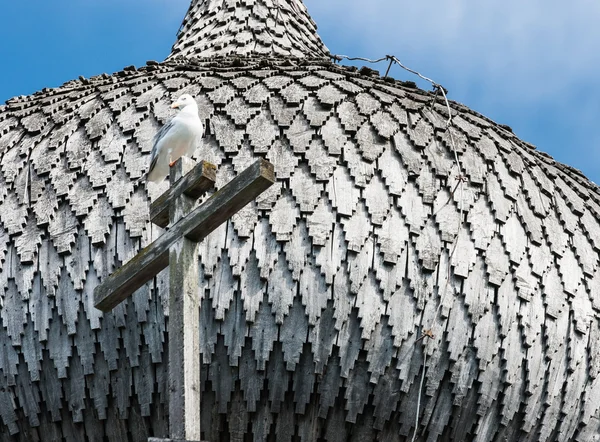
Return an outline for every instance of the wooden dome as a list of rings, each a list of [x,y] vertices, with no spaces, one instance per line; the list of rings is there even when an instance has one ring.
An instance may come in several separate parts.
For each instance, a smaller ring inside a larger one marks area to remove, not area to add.
[[[142,441],[167,434],[166,327],[166,272],[108,315],[94,309],[92,293],[98,282],[162,232],[148,222],[148,203],[165,188],[138,181],[148,167],[152,135],[169,116],[169,101],[184,92],[196,96],[207,131],[199,156],[218,165],[217,184],[225,183],[260,156],[274,163],[277,183],[203,242],[201,260],[202,429],[205,440],[347,441],[411,441],[418,417],[417,441],[598,441],[600,425],[600,191],[586,177],[519,140],[509,130],[452,101],[453,126],[446,129],[447,109],[441,97],[404,83],[331,63],[301,0],[200,0],[192,3],[174,50],[165,62],[67,83],[61,87],[8,101],[0,110],[0,314],[0,441]]]

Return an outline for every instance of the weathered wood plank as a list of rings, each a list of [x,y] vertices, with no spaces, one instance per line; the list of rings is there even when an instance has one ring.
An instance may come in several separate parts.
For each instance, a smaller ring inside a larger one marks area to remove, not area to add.
[[[150,211],[150,219],[152,223],[164,228],[169,224],[169,212],[170,202],[184,193],[188,197],[196,199],[200,198],[205,192],[214,186],[216,178],[216,166],[205,161],[201,161],[189,172],[151,204]]]
[[[169,249],[182,235],[193,241],[199,242],[221,224],[263,191],[274,183],[274,177],[273,166],[265,160],[260,159],[254,163],[212,196],[204,203],[193,210],[190,214],[173,225],[167,231],[151,244],[145,248],[135,257],[113,273],[95,289],[94,294],[95,307],[105,312],[110,310],[117,305],[168,265],[169,259]]]
[[[149,439],[148,437],[148,442],[203,442],[201,441],[195,441],[179,439],[164,438],[160,438],[150,437]]]
[[[201,389],[199,363],[200,346],[198,329],[200,309],[198,262],[199,243],[182,236],[169,250],[169,320],[168,324],[169,352],[169,435],[174,438],[200,440],[200,395]],[[168,201],[170,222],[174,224],[187,216],[194,207],[195,199],[182,193]],[[193,161],[182,156],[170,170],[171,187],[176,188],[193,166]]]

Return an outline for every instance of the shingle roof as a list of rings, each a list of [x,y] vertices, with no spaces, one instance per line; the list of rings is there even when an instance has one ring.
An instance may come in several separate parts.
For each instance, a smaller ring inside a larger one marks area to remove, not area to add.
[[[328,57],[329,52],[316,32],[316,25],[309,15],[301,0],[194,0],[191,5],[183,22],[177,41],[174,45],[170,57],[180,56],[189,57],[219,57],[261,55],[303,57]]]
[[[259,156],[274,162],[277,184],[213,234],[202,245],[201,323],[204,439],[216,441],[252,433],[253,440],[337,440],[399,441],[411,436],[425,354],[427,368],[421,402],[422,440],[520,440],[594,440],[600,427],[600,297],[600,191],[583,176],[519,140],[511,132],[458,103],[451,102],[458,155],[466,181],[461,185],[445,123],[448,111],[438,96],[395,81],[334,65],[320,57],[275,57],[271,55],[212,59],[178,58],[140,68],[68,83],[62,87],[15,99],[0,108],[0,283],[6,290],[0,294],[0,441],[16,440],[143,440],[167,434],[165,331],[167,274],[162,274],[112,313],[103,315],[92,307],[92,291],[98,281],[161,233],[148,222],[149,198],[162,190],[137,181],[149,164],[150,139],[169,114],[169,99],[185,92],[195,95],[208,130],[200,157],[217,164],[219,187]],[[417,342],[423,329],[431,327],[435,337]]]

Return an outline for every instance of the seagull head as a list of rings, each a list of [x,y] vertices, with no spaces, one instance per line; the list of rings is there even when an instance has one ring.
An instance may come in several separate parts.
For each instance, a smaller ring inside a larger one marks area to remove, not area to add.
[[[182,110],[187,106],[194,105],[198,106],[197,105],[194,99],[191,95],[187,94],[182,94],[171,106],[173,109],[177,108],[181,110]]]

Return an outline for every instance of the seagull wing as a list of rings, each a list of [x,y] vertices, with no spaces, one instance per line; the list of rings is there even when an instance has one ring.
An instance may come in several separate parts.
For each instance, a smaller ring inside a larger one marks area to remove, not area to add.
[[[174,119],[175,118],[171,119],[161,127],[155,136],[153,140],[153,146],[151,152],[151,161],[149,169],[148,174],[152,171],[156,164],[159,156],[160,142],[174,126]]]
[[[195,107],[189,109],[186,107],[159,129],[154,138],[150,158],[150,166],[147,175],[147,181],[160,182],[164,177],[169,175],[169,163],[176,160],[183,155],[190,156],[193,154],[198,140],[202,138],[203,128]]]

